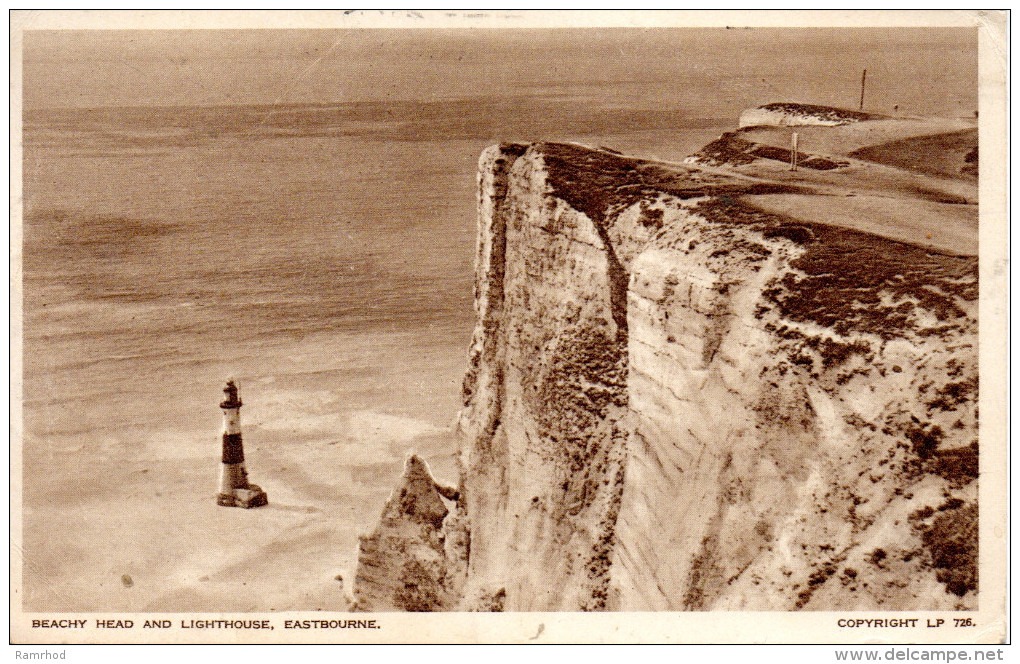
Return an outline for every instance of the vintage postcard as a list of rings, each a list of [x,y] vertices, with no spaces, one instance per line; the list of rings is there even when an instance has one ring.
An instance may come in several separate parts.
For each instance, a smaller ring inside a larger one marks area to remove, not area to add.
[[[1006,13],[977,11],[759,12],[379,12],[25,11],[12,13],[11,637],[12,643],[1002,643],[1006,636]]]

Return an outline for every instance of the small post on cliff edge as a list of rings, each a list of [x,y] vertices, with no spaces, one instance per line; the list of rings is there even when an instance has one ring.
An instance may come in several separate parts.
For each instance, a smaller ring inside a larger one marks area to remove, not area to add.
[[[861,90],[859,106],[859,110],[863,111],[865,88],[867,70],[865,68],[862,73],[861,86]]]
[[[791,165],[791,171],[797,171],[798,140],[798,133],[793,131],[792,136]]]

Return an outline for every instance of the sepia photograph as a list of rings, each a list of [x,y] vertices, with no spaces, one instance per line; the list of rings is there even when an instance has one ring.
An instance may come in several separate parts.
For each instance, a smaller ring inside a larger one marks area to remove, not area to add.
[[[1002,643],[1006,633],[1006,12],[376,12],[196,12],[12,12],[11,643],[576,642],[755,641],[804,642]]]

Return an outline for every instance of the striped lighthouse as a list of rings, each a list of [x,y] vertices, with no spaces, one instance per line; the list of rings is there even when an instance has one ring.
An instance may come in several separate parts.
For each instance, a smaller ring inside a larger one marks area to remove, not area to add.
[[[267,494],[259,487],[248,482],[244,459],[243,445],[240,424],[240,409],[242,405],[235,382],[230,378],[223,389],[225,397],[220,404],[223,414],[222,453],[219,488],[217,503],[222,506],[229,506],[249,508],[268,504]]]

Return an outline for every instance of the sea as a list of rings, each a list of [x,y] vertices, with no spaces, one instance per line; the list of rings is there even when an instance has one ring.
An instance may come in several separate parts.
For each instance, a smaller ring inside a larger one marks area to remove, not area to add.
[[[507,127],[507,100],[491,98],[438,103],[318,105],[281,108],[251,106],[92,109],[28,112],[24,124],[23,295],[25,436],[30,450],[73,448],[98,437],[142,440],[154,430],[216,430],[219,392],[226,377],[237,379],[246,403],[262,406],[266,391],[294,393],[291,400],[250,416],[256,427],[271,415],[297,421],[329,401],[331,409],[372,409],[446,426],[458,408],[459,381],[473,324],[473,274],[477,159],[483,148],[503,138],[528,137],[633,145],[672,133],[688,135],[657,151],[679,158],[732,121],[726,118],[684,119],[657,113],[564,119],[556,126]]]

